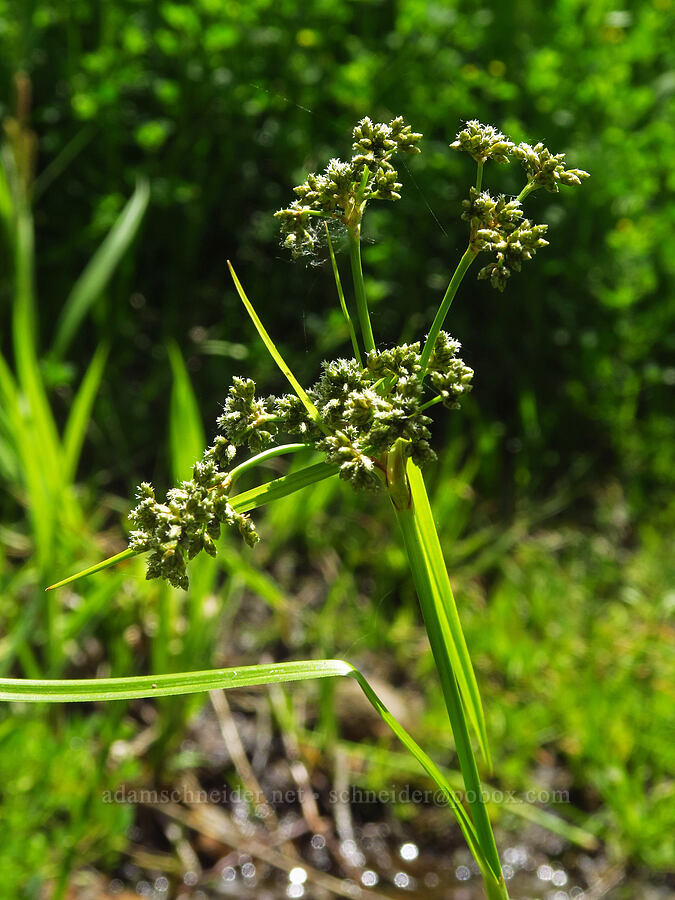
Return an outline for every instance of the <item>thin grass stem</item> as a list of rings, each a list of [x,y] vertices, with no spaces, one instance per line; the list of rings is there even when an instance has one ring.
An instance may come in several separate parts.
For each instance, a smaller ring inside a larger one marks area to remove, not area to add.
[[[348,329],[355,357],[360,367],[363,368],[363,364],[356,334],[346,303],[344,293],[342,287],[338,268],[327,223],[324,223],[326,232],[327,241],[333,272],[335,282],[340,304]]]
[[[421,366],[420,379],[424,378],[435,343],[454,298],[464,276],[477,254],[469,245],[458,263],[428,334],[421,356]]]
[[[256,455],[234,467],[229,473],[231,485],[245,472],[256,466],[261,464],[272,458],[283,454],[296,452],[305,449],[311,449],[310,444],[300,443],[290,443],[268,449]]]
[[[348,229],[350,259],[357,309],[364,347],[367,353],[375,350],[375,343],[368,309],[362,268],[360,238],[360,223]]]

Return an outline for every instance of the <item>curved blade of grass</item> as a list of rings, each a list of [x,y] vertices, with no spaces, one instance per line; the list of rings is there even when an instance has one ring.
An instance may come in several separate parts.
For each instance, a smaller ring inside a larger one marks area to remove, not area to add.
[[[125,206],[100,246],[76,282],[66,300],[58,322],[50,353],[51,358],[59,359],[63,356],[74,336],[81,321],[91,306],[106,287],[120,261],[124,256],[137,233],[149,203],[150,193],[149,182],[145,179],[139,179],[133,194]]]
[[[247,512],[265,504],[292,494],[312,484],[330,477],[337,475],[337,466],[324,462],[320,462],[307,467],[241,493],[230,498],[230,504],[238,512],[242,513]]]
[[[96,350],[85,374],[70,411],[63,435],[63,457],[64,479],[65,483],[69,483],[74,479],[77,469],[84,439],[90,418],[92,409],[100,384],[108,354],[108,346],[102,343]]]
[[[296,492],[312,484],[337,474],[337,467],[324,462],[321,462],[236,495],[230,499],[230,503],[235,510],[241,513],[250,511],[263,505]],[[132,557],[140,554],[136,551],[128,549],[49,586],[48,591],[56,589],[103,570]]]
[[[318,423],[320,419],[318,411],[282,357],[274,343],[264,327],[253,306],[245,293],[230,261],[228,259],[228,265],[236,290],[268,351],[291,385],[312,419]]]
[[[592,851],[598,848],[599,842],[596,836],[556,814],[538,806],[534,802],[521,798],[512,799],[509,794],[497,789],[487,782],[483,782],[483,787],[492,804],[509,814],[535,824],[586,850]],[[367,781],[367,767],[371,766],[376,770],[387,768],[393,772],[414,774],[416,767],[408,754],[392,750],[385,746],[376,746],[343,739],[331,739],[330,746],[322,734],[299,727],[298,734],[303,742],[323,751],[334,744],[356,763],[354,770]],[[461,772],[443,767],[439,767],[443,776],[455,791],[460,793],[465,789]]]
[[[436,765],[384,705],[363,675],[349,663],[341,660],[310,660],[202,671],[120,678],[55,680],[0,678],[0,700],[32,702],[82,702],[123,700],[187,694],[220,689],[228,689],[294,682],[302,680],[332,677],[351,677],[355,679],[371,704],[397,737],[443,792],[465,838],[481,869],[486,869],[487,862],[481,850],[475,830],[459,799]]]
[[[491,770],[491,759],[481,699],[471,660],[451,587],[421,470],[410,460],[406,468],[413,502],[413,510],[420,536],[425,548],[448,626],[450,641],[445,637],[451,656],[451,662],[469,719],[476,733],[483,756]]]

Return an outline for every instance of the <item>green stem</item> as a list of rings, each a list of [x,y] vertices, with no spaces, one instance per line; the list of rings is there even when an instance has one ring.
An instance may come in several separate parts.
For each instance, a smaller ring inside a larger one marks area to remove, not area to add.
[[[420,406],[418,411],[421,412],[435,405],[443,400],[442,396],[438,395],[425,403],[421,406]]]
[[[338,268],[327,223],[324,223],[326,232],[327,241],[335,282],[340,304],[348,329],[355,357],[360,367],[363,368],[363,364],[354,327],[347,308]]]
[[[437,338],[455,295],[464,276],[477,254],[469,245],[458,263],[428,334],[421,356],[421,365],[420,380],[424,378],[433,349]]]
[[[301,450],[308,449],[310,445],[303,443],[291,443],[271,448],[260,453],[241,463],[230,470],[230,485],[233,485],[236,479],[246,471],[276,456]]]
[[[477,177],[475,186],[477,191],[481,191],[483,172],[484,166],[484,162],[480,159],[477,163]]]
[[[350,258],[357,309],[363,340],[366,352],[375,351],[375,345],[366,298],[361,259],[360,238],[360,223],[348,229]]]
[[[539,186],[536,182],[532,181],[528,181],[528,182],[518,196],[517,200],[521,202],[531,193],[539,188]]]

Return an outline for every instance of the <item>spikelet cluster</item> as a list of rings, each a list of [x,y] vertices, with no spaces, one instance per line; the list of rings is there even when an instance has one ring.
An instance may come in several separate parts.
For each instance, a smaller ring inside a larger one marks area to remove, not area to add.
[[[323,221],[332,221],[346,227],[354,227],[360,222],[367,202],[372,199],[399,200],[401,185],[391,159],[397,153],[413,154],[419,152],[418,144],[422,135],[413,132],[400,116],[394,119],[388,124],[372,122],[367,116],[357,124],[353,131],[352,158],[347,162],[336,159],[330,160],[323,173],[308,175],[306,181],[294,188],[296,199],[286,208],[274,214],[280,223],[283,246],[296,257],[315,254],[324,237]]]
[[[231,478],[228,470],[239,448],[246,447],[257,453],[284,437],[298,438],[323,453],[326,461],[339,467],[339,475],[357,489],[376,490],[382,487],[387,454],[399,437],[410,441],[412,459],[421,465],[436,458],[429,444],[431,419],[421,410],[426,386],[420,378],[421,367],[419,342],[369,353],[363,369],[355,359],[339,359],[323,363],[321,377],[307,393],[318,410],[320,423],[315,422],[295,394],[258,398],[254,381],[244,378],[234,378],[217,424],[221,432],[193,469],[192,479],[169,491],[165,503],[158,502],[151,484],[143,483],[137,491],[137,505],[131,514],[130,548],[139,552],[150,551],[147,578],[164,578],[175,586],[187,589],[186,563],[202,550],[215,556],[215,544],[224,526],[237,528],[249,546],[259,540],[251,518],[236,511],[229,500]],[[426,371],[428,382],[447,408],[457,408],[462,395],[470,391],[473,372],[459,357],[460,344],[444,332],[439,334]]]

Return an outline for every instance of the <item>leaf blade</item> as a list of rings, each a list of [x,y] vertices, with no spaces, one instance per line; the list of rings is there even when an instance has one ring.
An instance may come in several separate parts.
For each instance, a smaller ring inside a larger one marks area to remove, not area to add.
[[[57,360],[62,358],[73,338],[82,320],[94,302],[106,287],[119,263],[127,251],[138,231],[148,206],[150,197],[149,182],[145,179],[139,179],[133,194],[124,207],[112,227],[75,283],[66,300],[56,327],[56,331],[50,353],[51,357]]]
[[[264,344],[277,365],[291,385],[312,419],[317,423],[321,420],[317,409],[293,374],[290,368],[286,363],[262,323],[246,294],[238,278],[230,261],[228,259],[228,265],[236,290]]]

